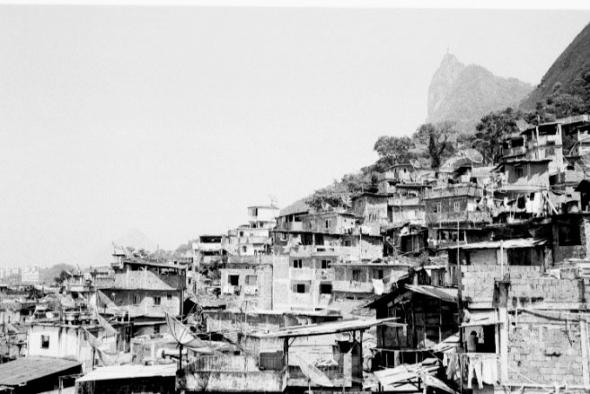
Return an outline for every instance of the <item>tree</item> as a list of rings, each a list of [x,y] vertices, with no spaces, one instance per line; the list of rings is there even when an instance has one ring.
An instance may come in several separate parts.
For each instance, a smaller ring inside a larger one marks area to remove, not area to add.
[[[477,131],[472,141],[472,146],[482,154],[485,164],[491,164],[497,161],[502,156],[502,146],[501,142],[503,137],[519,130],[517,123],[518,120],[523,118],[524,114],[511,108],[507,108],[500,111],[490,113],[481,118],[480,122],[476,126]]]
[[[427,147],[427,154],[431,163],[431,168],[438,169],[444,159],[450,156],[455,150],[451,141],[455,137],[457,136],[457,132],[454,128],[452,123],[448,122],[444,122],[435,125],[431,123],[424,124],[420,126],[413,136],[415,141]]]
[[[62,269],[58,276],[54,278],[54,282],[59,285],[65,282],[71,275],[70,273]]]
[[[391,166],[395,164],[404,163],[416,158],[416,155],[411,151],[415,146],[411,138],[405,137],[381,136],[376,142],[373,149],[378,153],[379,157],[378,161],[374,165],[373,169],[377,171],[384,171]]]
[[[556,83],[552,90],[552,94],[542,101],[537,103],[535,110],[527,115],[527,121],[532,124],[536,124],[551,121],[560,118],[583,114],[590,112],[590,68],[585,68],[574,80],[570,87],[564,88],[560,82]]]

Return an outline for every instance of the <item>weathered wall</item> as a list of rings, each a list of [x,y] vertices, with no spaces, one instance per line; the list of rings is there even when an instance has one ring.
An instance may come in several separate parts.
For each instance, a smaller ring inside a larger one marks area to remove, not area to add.
[[[110,297],[117,306],[135,306],[145,312],[153,312],[160,313],[163,318],[165,312],[175,315],[180,314],[180,291],[176,290],[167,291],[151,290],[131,290],[105,289],[104,291],[107,296]],[[160,303],[156,306],[155,298],[160,297]]]
[[[27,356],[38,356],[74,359],[82,363],[85,371],[91,367],[93,354],[91,345],[86,341],[84,331],[78,327],[71,327],[47,325],[33,325],[29,328],[27,342]],[[115,336],[101,339],[105,350],[114,351],[116,347]],[[42,336],[46,336],[49,340],[49,345],[46,349],[42,347]],[[95,331],[93,334],[98,335]]]
[[[244,264],[242,268],[239,264],[232,264],[230,267],[221,269],[221,289],[223,294],[234,294],[238,296],[230,301],[230,307],[245,307],[249,309],[255,309],[268,310],[272,309],[273,291],[273,266],[269,264]],[[230,276],[238,276],[238,286],[231,285]]]
[[[254,372],[228,371],[193,371],[190,365],[183,370],[178,372],[177,379],[177,389],[181,391],[184,390],[186,393],[201,392],[282,392],[286,385],[286,373],[283,371],[258,371]]]

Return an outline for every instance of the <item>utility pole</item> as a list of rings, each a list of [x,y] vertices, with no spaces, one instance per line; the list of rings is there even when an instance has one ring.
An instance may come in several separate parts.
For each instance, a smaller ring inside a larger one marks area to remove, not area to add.
[[[463,394],[463,349],[463,331],[461,327],[463,316],[462,293],[462,276],[460,256],[460,230],[459,219],[457,219],[457,247],[456,251],[457,257],[457,312],[457,320],[459,331],[459,346],[458,353],[459,357],[460,383],[460,393]]]

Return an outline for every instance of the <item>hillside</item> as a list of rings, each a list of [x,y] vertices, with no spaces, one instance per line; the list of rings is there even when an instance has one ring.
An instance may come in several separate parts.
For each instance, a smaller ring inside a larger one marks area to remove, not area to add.
[[[504,78],[496,76],[485,68],[477,65],[463,65],[453,54],[446,54],[431,81],[428,93],[428,104],[427,123],[437,123],[447,121],[456,122],[456,126],[459,131],[470,133],[475,130],[475,126],[482,116],[490,112],[517,105],[532,90],[532,86],[514,78]]]
[[[552,65],[542,79],[539,85],[526,97],[521,104],[521,108],[525,110],[531,110],[535,109],[536,103],[542,101],[554,93],[576,93],[577,85],[582,74],[590,69],[590,23],[582,30]]]

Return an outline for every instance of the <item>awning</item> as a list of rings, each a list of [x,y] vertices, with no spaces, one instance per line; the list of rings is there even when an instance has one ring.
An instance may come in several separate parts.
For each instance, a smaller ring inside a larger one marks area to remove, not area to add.
[[[458,296],[457,297],[458,291],[456,288],[446,288],[427,285],[412,285],[406,284],[405,288],[412,292],[417,293],[442,300],[447,302],[456,303]]]
[[[494,325],[499,324],[497,317],[496,311],[481,311],[473,312],[469,311],[469,321],[461,323],[461,327],[470,327],[477,326]]]

